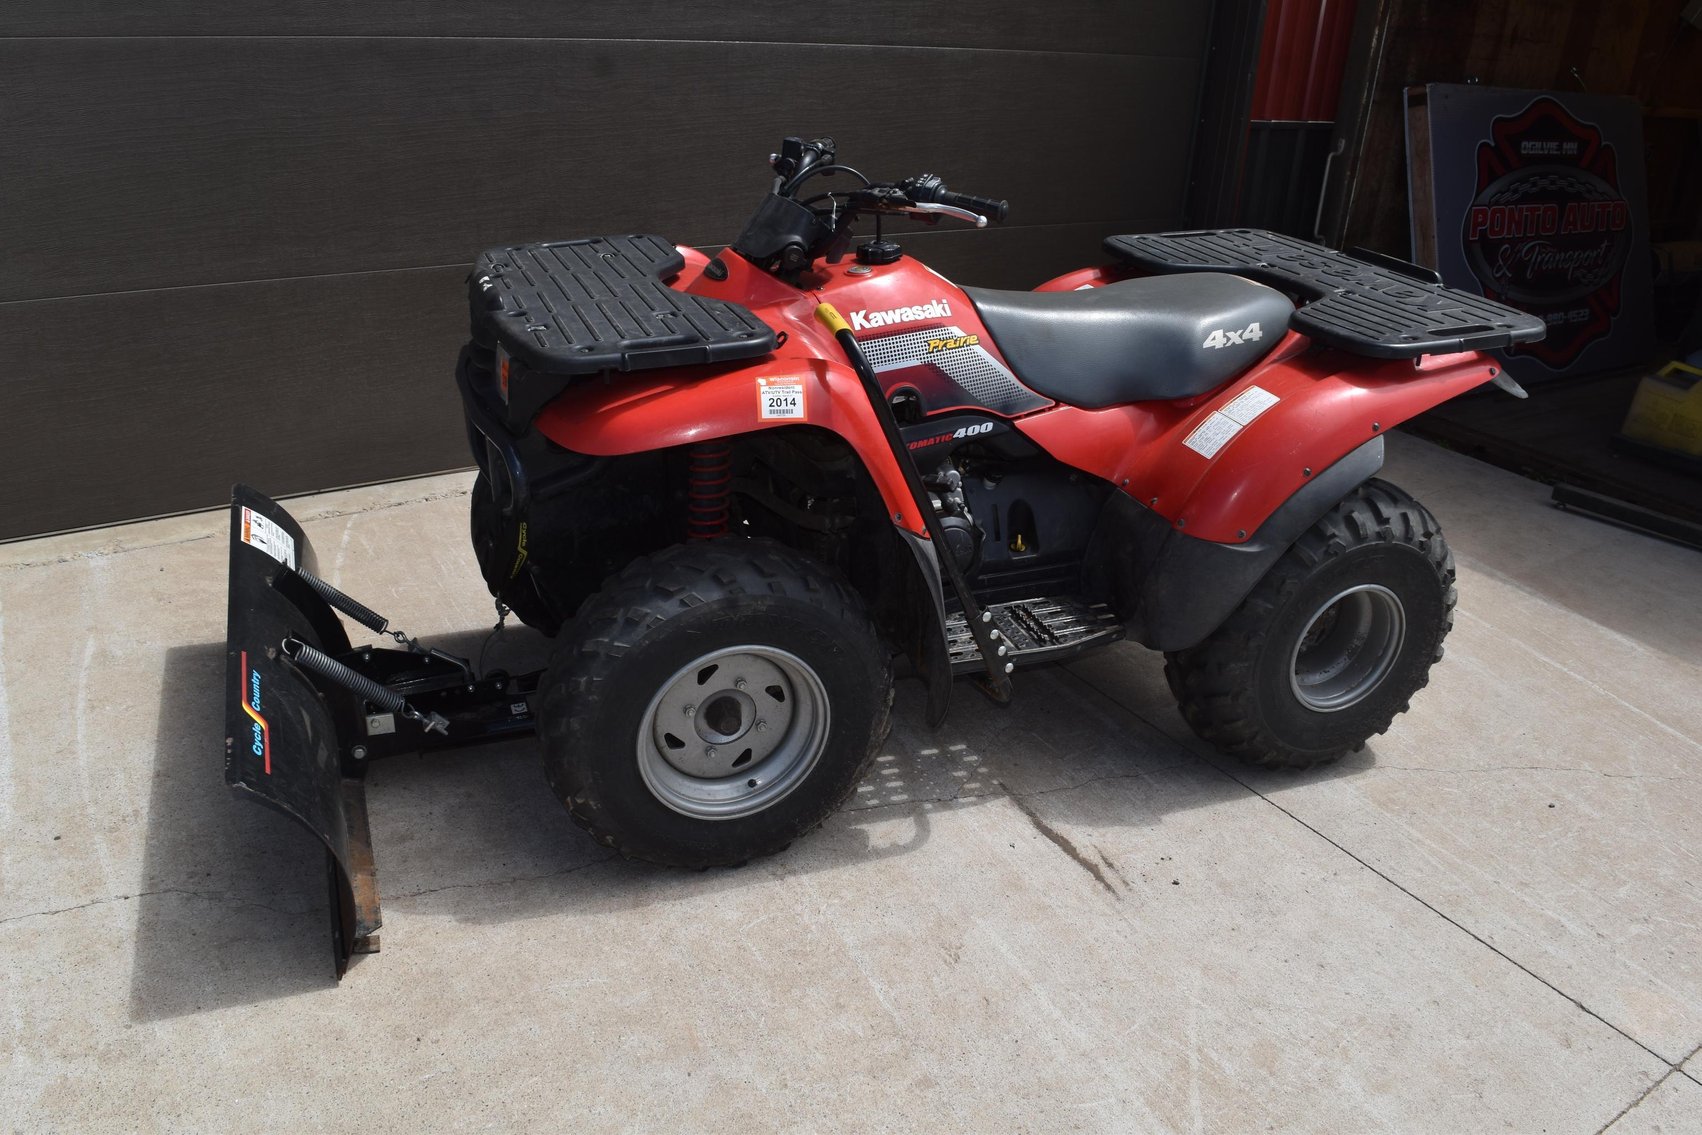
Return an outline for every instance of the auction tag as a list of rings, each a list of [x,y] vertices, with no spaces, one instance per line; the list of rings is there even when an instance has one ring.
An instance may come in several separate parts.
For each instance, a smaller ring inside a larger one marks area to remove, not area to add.
[[[777,378],[758,378],[760,420],[803,420],[806,416],[804,383],[800,380]]]
[[[293,537],[270,519],[245,506],[242,510],[242,540],[293,570],[295,566],[295,547]]]

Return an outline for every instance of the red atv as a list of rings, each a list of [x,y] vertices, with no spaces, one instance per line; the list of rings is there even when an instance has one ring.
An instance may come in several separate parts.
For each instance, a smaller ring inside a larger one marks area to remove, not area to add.
[[[470,274],[471,335],[457,372],[478,479],[472,498],[472,543],[497,604],[558,640],[549,669],[530,675],[488,673],[390,630],[382,618],[317,578],[303,532],[272,500],[239,485],[233,506],[227,780],[314,830],[331,851],[339,962],[372,944],[379,916],[360,776],[381,755],[538,732],[549,782],[581,826],[623,854],[678,866],[734,864],[778,850],[818,824],[850,794],[886,733],[896,656],[927,685],[929,721],[941,721],[958,674],[1003,703],[1018,668],[1067,659],[1127,636],[1167,655],[1166,675],[1190,726],[1223,751],[1262,764],[1302,767],[1332,758],[1389,727],[1439,658],[1455,602],[1453,561],[1433,516],[1378,473],[1387,429],[1485,381],[1518,390],[1481,351],[1541,337],[1539,319],[1442,285],[1429,271],[1375,254],[1345,254],[1253,229],[1115,236],[1104,243],[1111,260],[1021,292],[956,287],[881,236],[883,217],[1002,221],[1006,203],[950,191],[932,174],[881,184],[836,161],[832,140],[789,138],[772,161],[775,183],[732,246],[714,257],[652,236],[623,234],[486,251]],[[337,611],[402,646],[353,647]],[[868,219],[874,235],[852,250],[854,228]],[[817,192],[827,174],[856,185]]]

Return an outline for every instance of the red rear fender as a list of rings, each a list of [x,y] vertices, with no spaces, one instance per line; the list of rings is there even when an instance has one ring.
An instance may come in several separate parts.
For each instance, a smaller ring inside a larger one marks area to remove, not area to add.
[[[1037,286],[1032,290],[1040,292],[1073,291],[1096,287],[1130,278],[1131,272],[1124,266],[1112,264],[1078,269],[1049,280]]]
[[[1018,428],[1061,460],[1112,482],[1191,536],[1227,544],[1245,541],[1284,502],[1313,477],[1362,444],[1399,423],[1490,380],[1497,373],[1494,359],[1475,353],[1382,362],[1332,351],[1310,351],[1306,338],[1290,332],[1267,359],[1238,380],[1201,399],[1175,403],[1143,403],[1097,410],[1060,406],[1019,420]]]

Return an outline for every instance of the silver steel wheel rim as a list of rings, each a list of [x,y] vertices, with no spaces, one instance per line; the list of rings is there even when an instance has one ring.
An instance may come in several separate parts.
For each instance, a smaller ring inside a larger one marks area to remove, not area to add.
[[[768,808],[797,788],[811,773],[825,750],[830,723],[828,693],[810,665],[789,652],[762,645],[740,645],[708,653],[677,670],[651,699],[637,731],[637,762],[645,784],[660,802],[677,812],[699,819],[727,820],[745,817]]]
[[[1304,706],[1318,712],[1338,712],[1361,702],[1382,683],[1394,666],[1404,641],[1406,618],[1403,604],[1393,591],[1380,585],[1365,584],[1345,589],[1320,605],[1310,618],[1295,645],[1290,662],[1290,682],[1293,693]]]

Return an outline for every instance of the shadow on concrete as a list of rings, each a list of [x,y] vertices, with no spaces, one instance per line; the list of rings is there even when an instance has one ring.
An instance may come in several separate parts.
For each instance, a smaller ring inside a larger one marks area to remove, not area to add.
[[[224,646],[223,642],[168,648],[151,788],[131,986],[130,1016],[137,1021],[155,1020],[334,986],[325,852],[316,838],[280,814],[235,798],[223,781]],[[549,640],[523,627],[490,641],[489,663],[516,671],[543,665]],[[471,764],[490,761],[499,782],[506,767],[521,765],[535,775],[538,765],[530,742],[460,756]],[[490,632],[471,631],[443,638],[444,648],[476,659]],[[539,822],[565,817],[537,774]]]
[[[1050,839],[1064,829],[1086,831],[1157,826],[1171,812],[1247,797],[1249,790],[1184,745],[1115,705],[1091,686],[1058,667],[1024,672],[1015,705],[997,710],[966,681],[954,691],[954,715],[938,732],[923,723],[923,694],[918,682],[898,683],[892,733],[850,801],[820,829],[782,853],[739,869],[686,872],[611,858],[575,826],[546,787],[533,744],[518,743],[488,750],[385,762],[368,782],[385,907],[399,915],[441,917],[470,922],[605,915],[657,903],[700,898],[763,881],[855,867],[917,852],[931,839],[935,818],[951,811],[1013,803]],[[1294,786],[1361,772],[1371,763],[1367,752],[1351,768],[1337,766],[1283,777]],[[1171,782],[1164,792],[1095,791],[1101,782],[1160,777]]]
[[[333,985],[323,845],[281,815],[236,801],[223,780],[224,643],[169,648],[165,653],[164,691],[151,786],[131,985],[130,1017],[145,1021],[281,997]]]
[[[925,728],[920,685],[899,683],[891,736],[846,807],[792,849],[741,869],[689,872],[615,859],[574,824],[546,785],[531,739],[433,755],[395,757],[374,766],[367,789],[388,949],[400,947],[393,923],[445,917],[469,923],[600,915],[724,892],[759,882],[860,866],[914,852],[929,842],[935,816],[960,809],[1012,803],[1054,844],[1060,831],[1155,826],[1170,812],[1246,796],[1248,789],[1061,668],[1026,672],[1015,706],[996,710],[965,682],[955,692],[955,716],[937,732]],[[322,850],[312,836],[271,812],[232,798],[221,781],[222,643],[171,649],[145,861],[150,893],[142,898],[132,986],[132,1016],[148,1020],[290,995],[333,985]],[[549,642],[524,629],[491,650],[489,664],[517,671],[542,662]],[[1095,783],[1160,776],[1170,781],[1165,792],[1095,792]],[[445,649],[476,657],[483,632],[443,639]],[[1361,771],[1362,765],[1304,774],[1317,780]],[[1098,877],[1088,848],[1077,861]]]

